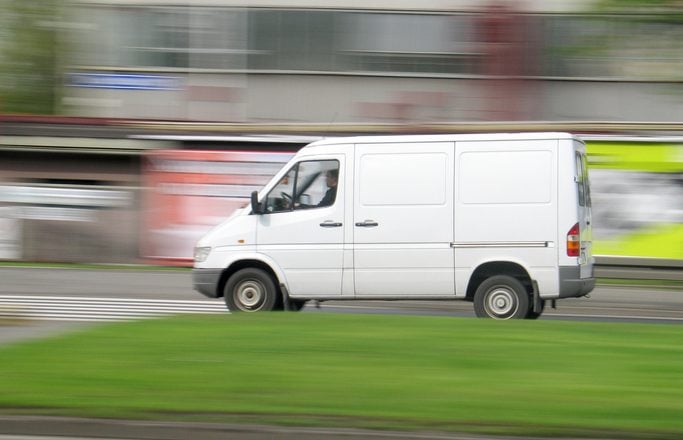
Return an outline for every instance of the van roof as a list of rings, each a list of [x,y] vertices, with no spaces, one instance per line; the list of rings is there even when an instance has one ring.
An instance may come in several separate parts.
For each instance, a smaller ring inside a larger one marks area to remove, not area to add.
[[[536,140],[559,139],[573,139],[580,140],[579,138],[569,133],[561,132],[522,132],[518,133],[500,133],[478,134],[449,134],[427,135],[385,135],[375,136],[335,137],[326,138],[309,144],[305,148],[329,145],[368,143],[388,143],[411,142],[431,142],[464,141],[481,141],[488,140],[492,141],[507,140]]]

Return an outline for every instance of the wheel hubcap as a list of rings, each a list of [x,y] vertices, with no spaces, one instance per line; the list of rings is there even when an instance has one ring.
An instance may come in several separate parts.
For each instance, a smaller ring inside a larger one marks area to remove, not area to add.
[[[260,283],[253,280],[248,280],[241,283],[236,289],[235,294],[236,303],[240,309],[247,311],[252,311],[257,310],[262,306],[265,296],[265,287]]]
[[[517,299],[514,293],[508,289],[501,287],[497,287],[492,289],[487,296],[485,303],[486,312],[490,316],[497,319],[507,319],[511,317],[517,309],[518,305]]]

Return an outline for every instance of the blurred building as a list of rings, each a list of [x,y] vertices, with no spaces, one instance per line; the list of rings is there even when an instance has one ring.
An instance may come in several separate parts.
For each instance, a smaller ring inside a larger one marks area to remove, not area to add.
[[[683,119],[683,96],[680,92],[683,68],[683,25],[662,12],[609,15],[586,12],[594,1],[433,0],[409,1],[310,0],[306,1],[230,0],[84,0],[67,3],[62,43],[65,74],[61,111],[66,114],[110,117],[249,122],[391,122],[529,120],[677,121]]]
[[[288,157],[309,140],[291,138],[284,148],[275,137],[257,142],[225,139],[226,124],[202,124],[208,122],[284,123],[298,134],[334,136],[335,124],[343,123],[346,135],[385,122],[384,129],[407,132],[425,122],[457,123],[431,126],[470,130],[535,130],[519,121],[550,121],[546,128],[559,121],[588,121],[558,128],[579,133],[602,133],[591,121],[672,122],[653,139],[628,138],[610,128],[609,148],[589,143],[594,178],[596,240],[621,237],[662,225],[670,230],[671,254],[680,258],[682,167],[680,124],[683,119],[683,25],[677,16],[660,11],[612,14],[588,12],[594,1],[544,0],[297,0],[70,0],[59,4],[59,13],[50,21],[49,9],[38,12],[32,6],[49,2],[11,0],[44,31],[38,43],[0,52],[0,65],[15,64],[17,69],[0,73],[0,88],[23,91],[12,99],[29,104],[38,93],[36,84],[46,82],[44,96],[57,97],[55,112],[75,118],[40,117],[13,124],[12,116],[0,115],[0,260],[134,262],[143,257],[186,261],[197,236],[247,201],[249,192],[263,184]],[[0,49],[10,45],[12,14],[0,14]],[[42,67],[57,85],[30,74],[35,66]],[[16,112],[45,113],[27,105]],[[468,124],[483,121],[511,121],[498,124]],[[6,93],[0,112],[8,113]],[[642,256],[641,248],[623,251]],[[52,75],[52,62],[63,75]],[[172,129],[160,134],[161,124]]]
[[[139,253],[140,208],[142,199],[140,157],[145,150],[160,147],[158,142],[142,142],[123,139],[91,138],[79,136],[84,130],[71,129],[70,136],[62,133],[57,136],[7,136],[8,127],[3,124],[0,140],[0,259],[38,261],[113,263],[137,261]],[[33,132],[46,131],[46,123]]]

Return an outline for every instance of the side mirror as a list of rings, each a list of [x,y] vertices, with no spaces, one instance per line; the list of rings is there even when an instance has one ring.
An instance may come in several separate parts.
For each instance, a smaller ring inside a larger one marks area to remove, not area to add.
[[[258,215],[263,214],[263,207],[258,201],[258,192],[254,190],[251,194],[251,205],[252,213]]]

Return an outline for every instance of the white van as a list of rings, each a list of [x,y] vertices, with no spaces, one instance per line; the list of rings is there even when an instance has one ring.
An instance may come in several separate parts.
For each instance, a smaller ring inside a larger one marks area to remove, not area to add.
[[[500,319],[539,317],[547,300],[587,295],[595,285],[591,247],[591,204],[584,143],[567,133],[501,134],[392,136],[339,138],[319,141],[304,147],[259,193],[253,192],[250,206],[241,210],[200,239],[195,250],[193,276],[194,288],[208,297],[224,297],[229,311],[299,310],[307,300],[455,300],[473,301],[476,316]]]

